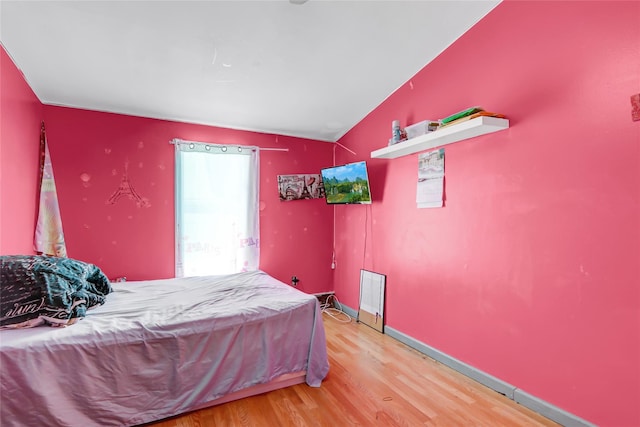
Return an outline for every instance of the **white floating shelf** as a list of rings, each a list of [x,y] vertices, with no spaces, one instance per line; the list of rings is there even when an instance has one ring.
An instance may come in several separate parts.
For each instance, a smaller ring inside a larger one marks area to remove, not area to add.
[[[482,116],[443,128],[402,142],[376,150],[371,153],[371,158],[382,158],[391,159],[427,150],[482,135],[502,130],[509,128],[509,119],[485,116]]]

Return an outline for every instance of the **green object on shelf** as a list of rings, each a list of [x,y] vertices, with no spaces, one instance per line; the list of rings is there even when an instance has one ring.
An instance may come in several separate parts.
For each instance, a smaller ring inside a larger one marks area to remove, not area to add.
[[[472,114],[483,111],[484,110],[480,107],[476,106],[477,107],[472,107],[454,114],[443,119],[441,121],[442,125],[452,121]]]

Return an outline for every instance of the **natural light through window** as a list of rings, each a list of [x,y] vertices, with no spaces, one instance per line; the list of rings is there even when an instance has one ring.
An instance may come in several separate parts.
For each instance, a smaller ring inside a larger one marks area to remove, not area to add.
[[[258,186],[258,150],[253,147],[222,146],[182,141],[176,143],[176,277],[183,277],[233,273],[257,269],[259,264]]]

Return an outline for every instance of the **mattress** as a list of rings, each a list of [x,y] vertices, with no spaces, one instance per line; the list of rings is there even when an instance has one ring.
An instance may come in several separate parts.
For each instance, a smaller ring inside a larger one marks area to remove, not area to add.
[[[284,374],[306,371],[306,383],[314,388],[319,386],[329,370],[324,329],[317,299],[285,284],[261,271],[230,275],[116,283],[105,304],[89,310],[86,317],[74,325],[63,328],[42,327],[0,331],[1,407],[0,419],[2,426],[113,426],[136,425],[183,413],[235,392],[270,381]]]

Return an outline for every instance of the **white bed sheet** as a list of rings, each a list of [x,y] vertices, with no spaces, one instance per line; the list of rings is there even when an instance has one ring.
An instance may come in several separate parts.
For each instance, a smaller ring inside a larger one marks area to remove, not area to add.
[[[182,413],[225,395],[254,385],[268,382],[279,375],[306,370],[306,383],[318,387],[329,370],[324,329],[317,299],[292,288],[261,271],[233,275],[116,283],[105,304],[88,312],[87,317],[73,326],[62,328],[39,327],[31,329],[0,331],[1,406],[0,423],[4,426],[83,426],[136,425]]]

